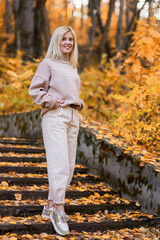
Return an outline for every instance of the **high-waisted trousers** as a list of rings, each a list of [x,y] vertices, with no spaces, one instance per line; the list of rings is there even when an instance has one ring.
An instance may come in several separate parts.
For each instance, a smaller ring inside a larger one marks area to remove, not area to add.
[[[43,115],[42,120],[42,128],[44,145],[46,153],[47,165],[49,188],[48,200],[52,200],[54,204],[65,204],[65,194],[68,187],[71,181],[74,172],[76,155],[77,142],[77,138],[79,130],[79,118],[77,110],[68,106],[63,108],[61,106],[57,109],[49,111]]]

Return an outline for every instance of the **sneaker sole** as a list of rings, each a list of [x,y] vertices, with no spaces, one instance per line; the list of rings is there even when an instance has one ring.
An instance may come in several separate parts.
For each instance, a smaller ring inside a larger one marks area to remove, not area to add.
[[[60,235],[64,236],[69,234],[69,230],[67,233],[63,233],[59,231],[59,230],[56,226],[55,222],[52,216],[52,213],[50,216],[50,219],[53,225],[56,232]]]

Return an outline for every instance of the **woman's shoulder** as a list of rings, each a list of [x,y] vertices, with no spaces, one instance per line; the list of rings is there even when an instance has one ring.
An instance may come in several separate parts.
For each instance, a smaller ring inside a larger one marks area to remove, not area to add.
[[[41,61],[41,65],[47,65],[49,67],[54,68],[58,69],[56,68],[61,68],[66,65],[72,68],[77,71],[77,69],[78,68],[74,67],[73,66],[70,62],[59,59],[53,59],[45,58]]]
[[[48,58],[44,58],[43,60],[42,58],[41,64],[49,64],[51,61],[52,60]]]
[[[54,65],[58,64],[58,60],[54,59],[44,58],[41,63],[45,64],[49,66],[54,66]]]
[[[54,61],[52,61],[52,60],[48,58],[44,58],[44,60],[43,58],[39,65],[41,67],[49,68],[54,65]]]

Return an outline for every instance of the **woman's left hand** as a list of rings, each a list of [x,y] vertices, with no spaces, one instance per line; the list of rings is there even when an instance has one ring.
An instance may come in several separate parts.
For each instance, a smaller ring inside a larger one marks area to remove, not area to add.
[[[77,106],[77,110],[79,111],[82,110],[83,106],[82,104],[79,106]]]

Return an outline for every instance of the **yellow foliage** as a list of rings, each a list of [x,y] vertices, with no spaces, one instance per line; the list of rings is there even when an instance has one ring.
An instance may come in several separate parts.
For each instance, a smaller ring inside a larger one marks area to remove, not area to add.
[[[82,91],[81,95],[86,104],[83,113],[104,123],[107,119],[112,124],[111,128],[114,134],[117,136],[125,137],[128,141],[144,145],[150,150],[159,148],[160,136],[160,63],[160,51],[159,47],[160,43],[160,34],[158,31],[158,27],[154,19],[151,19],[150,24],[143,20],[139,20],[138,25],[138,29],[134,34],[132,43],[127,56],[122,66],[117,69],[114,65],[113,60],[109,63],[105,63],[105,54],[102,60],[103,67],[104,67],[103,71],[96,69],[85,70],[85,72],[81,75],[82,83]],[[121,68],[125,74],[121,75]]]
[[[85,103],[84,108],[81,113],[103,123],[110,122],[109,126],[115,136],[124,137],[129,141],[144,145],[150,150],[159,148],[160,136],[160,51],[159,47],[160,43],[160,34],[156,23],[153,18],[149,24],[143,20],[139,20],[137,30],[133,36],[133,41],[126,57],[121,66],[116,67],[113,60],[106,62],[106,56],[104,55],[99,69],[94,67],[87,69],[80,75],[81,79],[81,90],[80,94]],[[0,114],[32,110],[37,108],[28,94],[28,89],[32,78],[38,66],[39,60],[35,60],[35,62],[23,62],[21,58],[22,53],[18,51],[17,58],[4,58],[0,57]]]
[[[18,51],[17,53],[17,57],[15,58],[6,58],[0,57],[0,71],[1,75],[0,82],[0,114],[3,114],[13,112],[19,112],[29,110],[27,109],[33,110],[37,108],[37,107],[29,96],[28,94],[28,90],[30,83],[31,80],[34,74],[37,69],[38,63],[40,61],[32,62],[27,62],[23,63],[22,58],[22,52]]]

